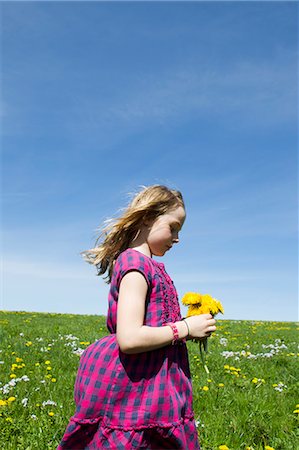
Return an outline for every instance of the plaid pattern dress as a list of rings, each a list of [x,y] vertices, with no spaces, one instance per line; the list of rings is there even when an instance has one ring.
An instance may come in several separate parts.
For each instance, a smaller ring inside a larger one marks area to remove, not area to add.
[[[81,357],[75,385],[75,396],[76,410],[68,425],[61,442],[57,450],[75,450],[104,449],[115,450],[148,449],[167,449],[200,450],[192,406],[192,388],[186,344],[180,341],[172,345],[168,345],[160,349],[129,355],[121,352],[116,339],[116,324],[117,304],[120,282],[126,273],[133,270],[139,271],[146,279],[148,286],[144,324],[155,327],[180,320],[181,316],[176,290],[163,264],[132,249],[126,249],[116,260],[110,287],[107,323],[110,334],[87,347]]]

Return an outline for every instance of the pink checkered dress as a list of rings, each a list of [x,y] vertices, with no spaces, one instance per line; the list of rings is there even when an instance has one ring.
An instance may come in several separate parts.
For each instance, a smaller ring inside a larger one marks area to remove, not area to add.
[[[162,326],[169,322],[174,322],[181,319],[180,310],[176,291],[172,281],[165,270],[164,265],[148,257],[133,249],[126,249],[117,259],[114,268],[109,295],[109,305],[107,325],[111,334],[90,345],[82,354],[75,384],[75,394],[76,410],[68,425],[65,433],[57,450],[107,449],[113,450],[150,449],[166,449],[199,450],[199,446],[192,405],[192,389],[186,344],[181,342],[151,351],[130,355],[121,352],[116,339],[116,326],[117,304],[120,282],[127,272],[135,270],[143,274],[148,284],[144,324],[153,327]]]

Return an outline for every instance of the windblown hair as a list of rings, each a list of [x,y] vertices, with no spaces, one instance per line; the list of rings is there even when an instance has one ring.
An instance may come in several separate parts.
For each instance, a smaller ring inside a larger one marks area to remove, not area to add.
[[[145,187],[136,195],[128,206],[123,210],[123,214],[119,218],[110,219],[106,225],[100,229],[100,234],[96,240],[94,248],[81,252],[85,261],[96,266],[98,270],[97,275],[104,275],[107,271],[106,279],[109,284],[111,281],[114,262],[121,252],[127,249],[137,236],[144,222],[154,220],[159,216],[167,213],[180,206],[185,207],[182,195],[179,191],[174,190],[162,185],[152,185],[154,186]]]

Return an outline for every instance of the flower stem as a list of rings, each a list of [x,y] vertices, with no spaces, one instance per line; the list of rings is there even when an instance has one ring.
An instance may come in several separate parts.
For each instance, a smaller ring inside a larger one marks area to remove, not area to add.
[[[199,346],[200,352],[202,363],[207,374],[209,374],[210,373],[208,368],[205,362],[204,350],[205,351],[207,351],[207,339],[203,339],[205,340],[199,342]]]

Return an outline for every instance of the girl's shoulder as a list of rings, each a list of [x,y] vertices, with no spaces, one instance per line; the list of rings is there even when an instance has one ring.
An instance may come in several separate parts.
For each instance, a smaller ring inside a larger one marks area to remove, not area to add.
[[[120,254],[116,260],[115,264],[115,268],[120,267],[118,268],[134,267],[138,268],[139,266],[142,267],[147,268],[145,269],[150,270],[153,264],[153,260],[149,257],[140,252],[139,251],[132,248],[128,248]]]
[[[161,264],[151,258],[132,248],[128,248],[119,255],[115,262],[114,269],[114,275],[119,283],[123,277],[127,272],[135,270],[143,274],[148,284],[151,284],[153,276],[156,270],[156,266]]]

